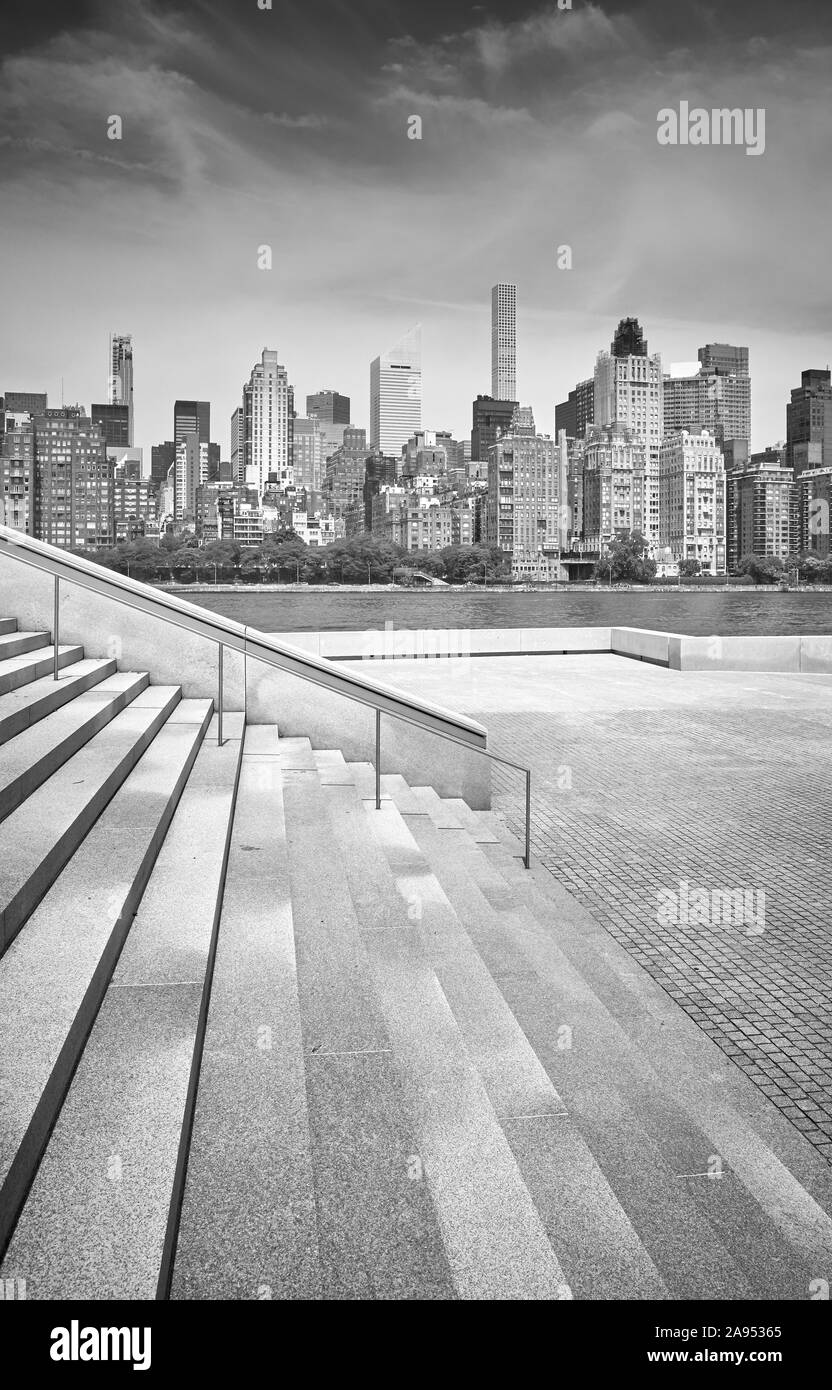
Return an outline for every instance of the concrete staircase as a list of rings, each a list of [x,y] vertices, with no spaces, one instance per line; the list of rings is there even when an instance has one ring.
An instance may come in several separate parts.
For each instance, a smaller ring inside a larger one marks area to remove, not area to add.
[[[0,624],[0,1278],[25,1278],[27,1298],[809,1299],[813,1280],[832,1278],[832,1183],[827,1163],[540,866],[528,873],[499,818],[385,775],[381,811],[375,809],[373,768],[226,713],[221,749],[210,701],[192,700],[67,647],[55,682],[47,634],[18,633],[12,619]]]

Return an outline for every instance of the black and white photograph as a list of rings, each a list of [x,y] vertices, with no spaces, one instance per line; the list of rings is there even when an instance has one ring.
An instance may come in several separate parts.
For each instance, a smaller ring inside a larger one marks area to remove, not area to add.
[[[562,1303],[540,1327],[599,1367],[651,1374],[652,1363],[778,1364],[787,1374],[825,1342],[832,1277],[832,242],[832,5],[812,0],[0,0],[0,1325],[30,1367],[59,1376],[90,1363],[169,1375],[184,1327],[212,1366],[212,1302],[246,1345],[293,1332],[300,1303]]]

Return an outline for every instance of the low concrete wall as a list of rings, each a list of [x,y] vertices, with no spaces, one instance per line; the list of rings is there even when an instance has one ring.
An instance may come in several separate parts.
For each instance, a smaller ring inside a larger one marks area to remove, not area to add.
[[[546,654],[610,651],[610,628],[506,628],[408,629],[391,627],[361,631],[288,632],[271,634],[278,639],[333,660],[369,660],[434,659],[529,653]]]
[[[676,635],[666,632],[624,627],[613,627],[610,631],[610,650],[616,654],[668,666],[671,639]]]
[[[795,634],[782,636],[713,636],[709,637],[675,636],[670,638],[670,665],[672,669],[684,671],[718,670],[792,672],[832,672],[832,636]]]

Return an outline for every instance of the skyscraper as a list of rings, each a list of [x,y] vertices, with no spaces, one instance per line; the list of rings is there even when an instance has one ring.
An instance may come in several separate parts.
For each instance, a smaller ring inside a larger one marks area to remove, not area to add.
[[[399,457],[408,439],[421,428],[422,387],[421,382],[421,325],[416,325],[387,352],[374,359],[370,367],[370,449],[388,456]]]
[[[729,440],[744,440],[751,443],[751,384],[748,349],[727,344],[709,344],[698,350],[699,370],[695,373],[684,371],[664,375],[663,383],[663,414],[665,435],[680,429],[695,433],[705,429],[714,434],[720,443]]]
[[[210,403],[206,401],[176,400],[174,406],[174,443],[178,444],[190,434],[196,434],[200,443],[208,443],[210,436]]]
[[[556,405],[555,420],[555,432],[557,436],[562,429],[572,439],[583,439],[587,426],[594,423],[594,376],[578,383],[574,389],[569,392],[567,400]]]
[[[644,535],[649,542],[657,544],[659,531],[659,451],[664,432],[662,368],[660,354],[648,355],[647,346],[637,319],[628,318],[620,321],[612,342],[610,353],[599,353],[595,368],[594,383],[595,425],[600,426],[619,424],[627,427],[646,447],[646,489]]]
[[[108,404],[119,405],[127,407],[128,433],[127,446],[132,448],[134,441],[133,406],[133,359],[131,335],[122,335],[112,334],[109,341],[109,363]]]
[[[106,447],[131,447],[129,408],[125,405],[104,403],[100,404],[93,403],[89,414],[93,424],[99,425],[104,436]]]
[[[330,389],[326,389],[306,396],[306,417],[316,416],[321,423],[350,425],[350,398]]]
[[[786,406],[786,422],[787,426],[785,464],[793,470],[796,478],[805,470],[832,466],[832,379],[829,369],[812,369],[801,372],[801,386],[792,390],[790,403]]]
[[[516,400],[516,285],[499,283],[492,287],[491,326],[492,397],[501,400]]]
[[[112,544],[114,537],[114,465],[108,458],[102,431],[77,406],[48,410],[34,420],[35,438],[35,537],[51,544],[66,548],[92,548]]]
[[[471,460],[488,463],[490,447],[496,442],[499,433],[507,430],[510,426],[518,403],[513,400],[501,400],[488,396],[478,395],[472,406]]]
[[[566,498],[560,447],[549,437],[537,434],[531,408],[518,406],[508,430],[490,447],[486,531],[488,544],[498,546],[512,557],[512,573],[517,578],[552,579],[560,578],[560,502]]]

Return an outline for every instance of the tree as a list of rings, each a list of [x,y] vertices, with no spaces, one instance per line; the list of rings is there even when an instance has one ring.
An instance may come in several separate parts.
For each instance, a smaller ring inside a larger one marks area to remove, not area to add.
[[[635,531],[626,536],[619,537],[612,541],[607,550],[596,563],[594,577],[598,580],[607,580],[612,583],[634,583],[649,584],[656,575],[656,562],[647,556],[648,544],[641,532]]]
[[[337,582],[392,583],[393,569],[400,563],[403,552],[398,546],[366,533],[362,533],[345,540],[337,540],[325,548],[326,565],[332,579]]]
[[[773,584],[785,577],[785,569],[782,560],[774,556],[759,557],[753,554],[747,554],[741,558],[737,567],[738,573],[750,575],[755,584]]]
[[[685,558],[679,560],[679,573],[681,577],[694,577],[700,574],[702,568],[701,563],[698,559],[690,558]]]

